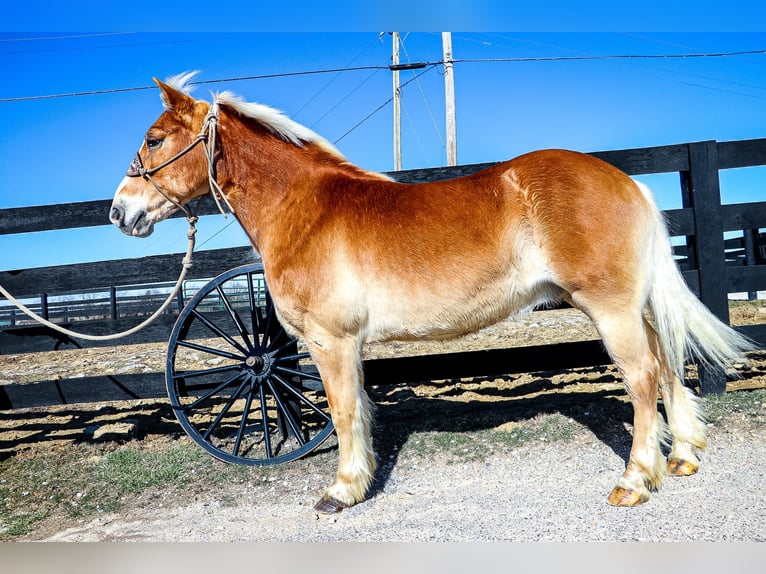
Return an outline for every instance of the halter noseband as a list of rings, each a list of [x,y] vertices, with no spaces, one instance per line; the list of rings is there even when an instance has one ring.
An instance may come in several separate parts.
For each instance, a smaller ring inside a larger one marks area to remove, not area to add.
[[[183,205],[164,192],[151,176],[163,168],[174,162],[192,150],[196,146],[201,143],[204,149],[208,167],[208,179],[211,193],[220,212],[226,217],[226,213],[220,201],[221,198],[231,213],[235,212],[216,180],[214,161],[216,133],[216,128],[218,120],[218,104],[212,103],[203,123],[201,131],[190,144],[172,157],[159,165],[148,169],[144,167],[139,151],[137,151],[126,173],[127,177],[141,177],[153,185],[157,192],[161,194],[164,198],[186,214],[187,218],[196,217]]]

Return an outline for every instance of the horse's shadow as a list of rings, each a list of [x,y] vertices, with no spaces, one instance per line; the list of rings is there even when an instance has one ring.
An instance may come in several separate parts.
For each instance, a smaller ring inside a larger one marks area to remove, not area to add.
[[[414,434],[432,432],[447,432],[460,433],[492,429],[509,422],[523,423],[541,415],[558,414],[574,420],[592,433],[595,439],[609,447],[627,463],[631,439],[626,423],[631,425],[633,412],[622,388],[616,376],[600,368],[579,370],[583,377],[570,377],[570,382],[553,381],[558,372],[536,374],[527,382],[506,388],[491,384],[478,384],[492,379],[478,378],[467,380],[435,382],[428,381],[409,385],[383,385],[368,387],[367,391],[376,406],[374,433],[374,446],[380,462],[370,492],[371,496],[383,491],[397,463],[401,450]],[[143,438],[149,434],[182,435],[169,405],[159,402],[149,405],[139,406],[117,403],[95,409],[68,409],[59,416],[37,418],[27,413],[10,413],[4,416],[16,419],[23,437],[12,440],[0,440],[0,460],[8,458],[21,446],[49,441],[53,436],[90,443]],[[96,436],[93,432],[104,418],[131,422],[133,428],[128,437],[108,434]],[[466,385],[479,400],[465,400]],[[325,452],[328,447],[321,447],[315,453]]]
[[[403,385],[393,388],[377,387],[369,388],[368,392],[377,406],[374,432],[375,450],[380,462],[369,493],[371,497],[383,491],[397,463],[401,450],[414,434],[434,431],[460,433],[492,429],[509,422],[523,423],[541,415],[560,414],[577,422],[593,434],[594,439],[605,444],[627,463],[631,444],[631,435],[627,428],[633,422],[633,410],[622,387],[583,389],[582,380],[572,381],[578,384],[577,390],[566,389],[568,383],[554,383],[550,372],[534,378],[531,382],[506,389],[500,389],[490,385],[470,390],[484,400],[455,400],[457,395],[464,392],[454,382],[432,383],[435,396],[424,396],[416,393],[413,385]],[[595,379],[591,377],[589,383],[618,383],[619,379],[606,372]],[[482,382],[480,377],[470,382]]]

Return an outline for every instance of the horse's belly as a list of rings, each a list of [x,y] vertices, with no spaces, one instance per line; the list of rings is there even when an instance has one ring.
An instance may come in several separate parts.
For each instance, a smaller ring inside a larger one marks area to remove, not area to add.
[[[418,290],[408,292],[397,289],[373,289],[369,298],[365,340],[370,341],[427,339],[449,339],[473,332],[542,303],[556,299],[560,293],[557,287],[541,273],[531,281],[522,281],[517,275],[494,281],[471,285],[460,285],[453,289],[448,289],[425,286]]]

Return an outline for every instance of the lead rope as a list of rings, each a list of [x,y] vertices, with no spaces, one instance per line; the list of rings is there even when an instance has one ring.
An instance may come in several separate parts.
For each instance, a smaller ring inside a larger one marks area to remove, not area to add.
[[[226,218],[227,215],[221,204],[220,198],[225,203],[230,213],[234,214],[234,209],[230,202],[217,182],[215,170],[215,155],[218,114],[218,106],[216,101],[211,105],[203,126],[203,134],[206,134],[201,139],[207,160],[210,191],[220,213]]]
[[[128,330],[108,335],[92,335],[75,332],[53,323],[36,314],[10,294],[1,284],[0,293],[27,315],[36,321],[54,330],[69,336],[92,341],[106,341],[126,337],[136,333],[156,320],[164,311],[175,297],[181,288],[188,271],[192,265],[192,253],[195,245],[196,225],[198,218],[190,215],[187,219],[189,226],[187,232],[188,244],[186,253],[182,261],[183,269],[172,291],[158,310],[140,324]]]

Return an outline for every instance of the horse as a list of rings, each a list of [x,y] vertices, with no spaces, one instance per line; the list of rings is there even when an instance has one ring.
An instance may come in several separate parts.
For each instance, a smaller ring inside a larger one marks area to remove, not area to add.
[[[472,332],[536,306],[565,302],[589,316],[621,376],[634,413],[632,445],[625,469],[607,498],[611,505],[632,507],[647,501],[666,475],[691,475],[699,470],[699,451],[706,447],[706,429],[700,398],[682,382],[688,359],[723,369],[742,360],[751,343],[717,318],[688,289],[672,257],[667,228],[649,189],[612,165],[586,154],[558,149],[534,151],[467,176],[429,183],[405,184],[352,164],[330,142],[271,107],[246,101],[231,92],[215,93],[210,103],[190,95],[191,74],[181,74],[158,84],[164,110],[149,130],[113,200],[109,219],[124,233],[141,238],[151,234],[155,224],[209,192],[228,206],[261,256],[265,276],[279,320],[289,334],[303,339],[322,379],[338,441],[337,474],[314,507],[320,512],[332,514],[366,499],[377,466],[371,434],[373,406],[364,389],[361,350],[364,342],[452,338]],[[660,391],[668,421],[657,411]]]

